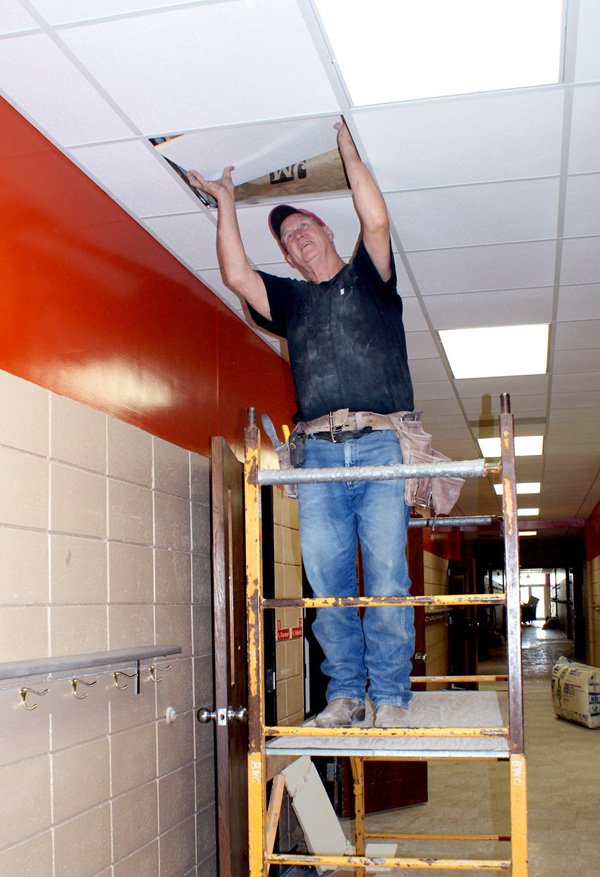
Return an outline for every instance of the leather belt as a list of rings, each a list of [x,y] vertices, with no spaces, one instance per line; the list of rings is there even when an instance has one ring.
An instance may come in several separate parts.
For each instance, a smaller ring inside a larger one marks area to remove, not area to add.
[[[344,441],[361,436],[375,430],[393,430],[394,426],[388,415],[375,412],[362,411],[354,412],[347,409],[340,409],[316,419],[298,424],[299,431],[307,435],[312,435],[318,438],[334,442],[339,441]],[[398,412],[406,415],[406,420],[415,418],[413,412]]]

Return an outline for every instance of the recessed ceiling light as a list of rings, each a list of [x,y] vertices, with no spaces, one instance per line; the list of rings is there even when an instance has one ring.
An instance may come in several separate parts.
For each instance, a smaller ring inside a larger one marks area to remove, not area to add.
[[[559,82],[563,25],[562,0],[415,0],[314,0],[339,69],[355,106],[555,83]]]
[[[515,456],[540,456],[543,452],[543,436],[515,436]],[[477,440],[484,457],[491,458],[501,457],[501,442],[499,437],[493,437],[491,438],[478,438]]]
[[[518,508],[517,513],[518,516],[525,516],[530,517],[539,515],[539,508],[534,507],[530,508]]]
[[[544,374],[547,368],[548,340],[549,324],[535,324],[531,325],[506,326],[449,330],[440,330],[439,335],[455,379]]]
[[[517,494],[538,494],[541,490],[541,482],[523,482],[521,483],[517,483]],[[494,484],[494,489],[497,495],[502,495],[502,484]]]
[[[537,535],[537,531],[533,530],[529,530],[525,531],[519,531],[518,536],[519,534],[519,537],[531,536],[535,536]]]

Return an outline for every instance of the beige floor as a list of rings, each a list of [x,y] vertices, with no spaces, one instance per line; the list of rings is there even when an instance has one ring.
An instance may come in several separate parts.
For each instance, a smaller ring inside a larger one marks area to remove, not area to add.
[[[590,877],[600,872],[600,733],[555,717],[552,706],[549,671],[557,652],[568,651],[568,644],[560,636],[532,627],[524,631],[523,647],[530,673],[524,680],[525,733],[528,768],[529,852],[529,877]],[[508,769],[506,764],[493,762],[460,763],[445,761],[429,763],[429,801],[426,805],[370,816],[367,827],[371,830],[509,834]],[[408,856],[430,855],[457,858],[510,858],[509,844],[483,844],[415,842],[398,847],[398,854]],[[411,870],[386,872],[395,875],[466,873],[480,876],[496,872],[487,871]],[[344,826],[349,836],[353,826],[348,822]]]

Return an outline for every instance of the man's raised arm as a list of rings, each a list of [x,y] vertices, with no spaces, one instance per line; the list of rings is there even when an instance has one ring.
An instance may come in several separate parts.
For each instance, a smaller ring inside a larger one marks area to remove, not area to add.
[[[225,167],[220,181],[207,181],[197,171],[191,170],[187,174],[191,185],[198,188],[214,197],[217,201],[218,211],[217,234],[217,253],[223,281],[228,288],[240,295],[261,314],[269,320],[271,315],[266,291],[262,278],[249,265],[240,233],[235,206],[234,187],[231,175],[234,166]]]
[[[390,226],[387,208],[383,197],[376,183],[360,157],[345,122],[335,124],[338,134],[338,146],[352,193],[355,208],[361,223],[363,239],[365,247],[383,280],[387,280],[391,277],[390,247],[389,238]]]

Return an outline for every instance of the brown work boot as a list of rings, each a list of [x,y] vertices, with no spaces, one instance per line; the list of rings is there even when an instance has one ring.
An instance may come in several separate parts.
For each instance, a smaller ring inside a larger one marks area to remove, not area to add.
[[[343,727],[349,727],[364,720],[365,716],[365,706],[364,702],[345,697],[339,697],[331,700],[326,707],[315,719],[315,725],[318,727],[326,727],[330,728]]]
[[[400,705],[390,704],[381,704],[377,706],[374,726],[381,728],[389,728],[402,727],[405,721],[407,715],[408,709]]]

